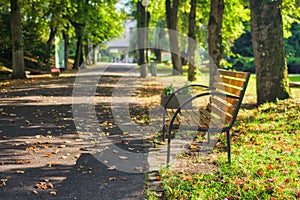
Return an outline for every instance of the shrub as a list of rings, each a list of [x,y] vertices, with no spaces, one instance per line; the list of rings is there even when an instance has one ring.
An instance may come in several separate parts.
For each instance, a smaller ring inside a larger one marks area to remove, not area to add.
[[[300,72],[300,58],[296,57],[290,57],[288,58],[287,59],[288,72],[290,73],[294,73],[299,74]]]
[[[252,57],[245,57],[239,56],[241,57],[234,58],[229,61],[229,62],[233,63],[232,64],[231,68],[237,71],[241,71],[255,73],[255,69],[254,58]]]

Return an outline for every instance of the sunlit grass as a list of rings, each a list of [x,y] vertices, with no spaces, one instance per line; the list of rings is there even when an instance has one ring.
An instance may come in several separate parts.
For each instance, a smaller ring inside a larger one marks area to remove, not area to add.
[[[167,195],[167,199],[274,199],[295,199],[300,198],[300,145],[299,141],[300,127],[300,118],[299,114],[300,110],[300,103],[295,100],[288,100],[275,103],[267,103],[257,108],[249,110],[243,109],[240,112],[238,122],[234,128],[235,135],[232,139],[232,164],[228,165],[225,152],[220,155],[218,163],[220,169],[218,173],[212,174],[203,174],[200,172],[197,174],[181,174],[183,175],[172,174],[167,171],[163,171],[163,183]]]

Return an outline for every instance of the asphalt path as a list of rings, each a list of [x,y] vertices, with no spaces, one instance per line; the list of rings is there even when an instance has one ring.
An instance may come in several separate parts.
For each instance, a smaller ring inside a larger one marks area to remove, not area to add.
[[[84,200],[101,199],[144,199],[145,172],[148,165],[146,156],[149,146],[145,141],[142,128],[131,122],[125,117],[123,122],[122,111],[126,112],[128,104],[119,95],[131,93],[130,87],[137,87],[142,83],[136,80],[140,73],[133,65],[107,64],[97,67],[84,69],[76,76],[72,76],[60,78],[41,79],[8,88],[1,88],[0,99],[0,200],[17,199],[27,200],[38,199],[80,199]],[[74,94],[74,87],[78,89]]]

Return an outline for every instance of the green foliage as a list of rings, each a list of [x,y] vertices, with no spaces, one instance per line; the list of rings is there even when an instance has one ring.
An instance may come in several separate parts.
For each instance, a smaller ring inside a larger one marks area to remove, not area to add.
[[[225,8],[223,19],[223,31],[222,29],[223,41],[224,49],[225,53],[230,51],[230,48],[233,44],[234,40],[238,38],[244,33],[246,28],[245,23],[249,21],[250,19],[250,11],[248,3],[242,0],[229,0],[231,1],[226,1],[224,2]]]
[[[236,58],[231,59],[231,64],[233,65],[229,68],[231,68],[237,71],[241,71],[255,73],[255,69],[254,58],[252,57],[240,56],[236,56]]]
[[[294,73],[299,74],[300,72],[300,58],[298,57],[289,57],[287,58],[288,72],[290,73]]]
[[[11,39],[10,22],[10,15],[7,13],[2,13],[0,16],[0,54],[5,54],[5,55],[9,54],[11,47],[12,49]]]
[[[295,100],[279,101],[276,103],[267,103],[257,108],[249,110],[241,110],[237,125],[234,129],[235,135],[232,139],[232,153],[233,159],[231,165],[228,165],[225,153],[220,156],[218,162],[219,170],[217,173],[205,174],[201,173],[189,174],[173,174],[167,171],[163,172],[162,177],[164,188],[168,199],[298,199],[300,195],[299,174],[299,158],[300,154],[299,147],[299,134],[300,127],[298,123],[300,119],[299,112],[299,106],[296,99]],[[225,144],[225,137],[221,137],[221,138]]]
[[[164,96],[168,96],[172,95],[175,91],[175,89],[173,85],[172,84],[164,88],[162,93],[163,93]]]
[[[292,35],[290,37],[286,38],[285,39],[285,45],[286,53],[288,57],[300,57],[300,27],[299,23],[295,23],[295,21],[291,26],[290,31]]]
[[[298,0],[284,0],[286,1],[282,1],[282,9],[283,25],[284,37],[287,38],[291,36],[292,34],[290,30],[290,29],[294,23],[299,23],[300,11],[300,5]]]

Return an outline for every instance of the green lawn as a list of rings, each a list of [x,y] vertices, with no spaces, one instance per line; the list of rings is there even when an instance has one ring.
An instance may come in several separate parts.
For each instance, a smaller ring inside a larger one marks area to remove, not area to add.
[[[268,103],[254,109],[249,110],[243,109],[241,110],[236,124],[234,128],[235,135],[232,139],[232,164],[228,166],[225,152],[221,153],[218,162],[220,168],[218,173],[212,174],[172,174],[166,170],[162,174],[162,178],[165,190],[167,195],[167,199],[253,199],[300,199],[300,142],[300,118],[299,114],[300,110],[300,103],[295,100],[280,101],[276,103]]]
[[[295,76],[297,75],[290,75],[289,77],[290,81],[295,82],[300,82],[300,76],[299,75]]]

